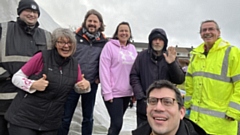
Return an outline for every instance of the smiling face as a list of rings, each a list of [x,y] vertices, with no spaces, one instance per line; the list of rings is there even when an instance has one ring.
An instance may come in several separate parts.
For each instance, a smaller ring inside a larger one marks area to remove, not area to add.
[[[130,36],[131,35],[129,26],[124,24],[120,24],[122,25],[119,25],[118,30],[117,37],[119,41],[122,45],[126,45],[128,40],[129,40]]]
[[[165,105],[160,102],[160,101],[155,105],[148,104],[147,109],[147,114],[148,122],[150,125],[154,134],[161,135],[167,135],[174,134],[177,132],[181,118],[182,120],[185,114],[185,111],[183,107],[180,110],[176,100],[174,100],[172,105],[169,106],[168,102],[166,101],[165,100]],[[172,99],[176,99],[176,95],[174,91],[168,88],[164,87],[162,88],[156,88],[151,91],[149,95],[149,98],[161,98],[166,97]]]
[[[89,15],[89,16],[86,20],[86,26],[85,26],[88,31],[88,32],[92,33],[92,34],[97,32],[99,29],[101,25],[101,23],[96,15],[93,14]]]
[[[60,55],[65,58],[66,58],[72,55],[74,51],[73,43],[68,39],[70,38],[64,37],[60,37],[56,42],[55,47],[56,47],[59,54]]]
[[[22,11],[19,16],[21,20],[25,22],[26,24],[31,26],[35,25],[38,19],[38,11],[30,9],[26,9]]]
[[[220,36],[220,32],[218,27],[217,29],[217,25],[213,22],[205,22],[207,23],[203,23],[200,30],[201,37],[204,41],[207,46],[212,46]]]

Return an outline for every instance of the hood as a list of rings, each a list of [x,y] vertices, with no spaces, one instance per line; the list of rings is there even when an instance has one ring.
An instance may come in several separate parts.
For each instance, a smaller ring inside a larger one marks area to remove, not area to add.
[[[152,49],[152,40],[156,38],[161,38],[164,42],[163,52],[164,50],[165,52],[168,44],[168,41],[166,33],[163,29],[159,28],[156,28],[152,30],[148,38],[149,42],[149,49],[153,50]]]
[[[126,46],[121,45],[119,41],[119,40],[114,39],[110,39],[109,42],[113,43],[112,44],[117,46],[121,48],[122,49],[126,49],[130,46],[129,45],[128,43]]]

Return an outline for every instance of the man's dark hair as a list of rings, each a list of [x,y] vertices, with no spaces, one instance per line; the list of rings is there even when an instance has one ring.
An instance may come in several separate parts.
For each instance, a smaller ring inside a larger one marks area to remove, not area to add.
[[[168,88],[174,91],[175,93],[175,97],[178,103],[179,107],[180,110],[184,105],[183,103],[183,99],[180,92],[174,85],[174,83],[173,85],[170,81],[164,80],[159,80],[154,82],[149,86],[149,88],[147,90],[147,98],[149,98],[150,92],[155,89]]]
[[[87,18],[91,15],[96,15],[98,18],[101,24],[99,29],[98,30],[98,31],[103,32],[105,29],[105,25],[103,21],[102,15],[97,11],[93,9],[89,10],[86,14],[84,18],[84,22],[82,23],[82,27],[86,28],[86,22]]]
[[[119,23],[113,35],[112,39],[118,39],[118,37],[117,36],[120,25],[127,25],[129,27],[130,33],[130,37],[127,41],[127,45],[129,43],[131,43],[133,37],[132,36],[131,28],[128,22],[123,22]]]

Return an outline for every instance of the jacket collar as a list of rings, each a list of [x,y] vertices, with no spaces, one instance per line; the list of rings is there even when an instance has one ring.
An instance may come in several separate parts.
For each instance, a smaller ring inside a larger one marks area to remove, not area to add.
[[[226,47],[230,46],[230,43],[226,41],[221,38],[220,38],[214,43],[213,47],[209,50],[209,52],[213,52]],[[205,49],[204,51],[204,47],[205,43],[200,44],[197,48],[193,49],[194,50],[190,53],[194,54],[199,53],[204,53]]]
[[[22,29],[28,34],[33,35],[33,34],[35,30],[39,25],[38,21],[35,25],[36,26],[29,27],[31,26],[28,26],[25,22],[20,19],[20,17],[18,17],[17,20],[17,22]]]

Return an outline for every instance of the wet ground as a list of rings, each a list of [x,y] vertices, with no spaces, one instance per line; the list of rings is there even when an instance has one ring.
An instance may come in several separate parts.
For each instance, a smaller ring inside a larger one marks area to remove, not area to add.
[[[108,128],[110,124],[109,116],[100,93],[100,87],[98,90],[95,107],[94,114],[94,124],[93,135],[106,135],[107,133]],[[128,108],[125,114],[124,119],[123,126],[120,135],[131,135],[131,130],[134,130],[136,127],[136,110],[135,106],[132,108]],[[69,135],[81,135],[81,126],[80,122],[82,121],[81,110],[80,101],[75,111],[72,122],[70,128]]]

